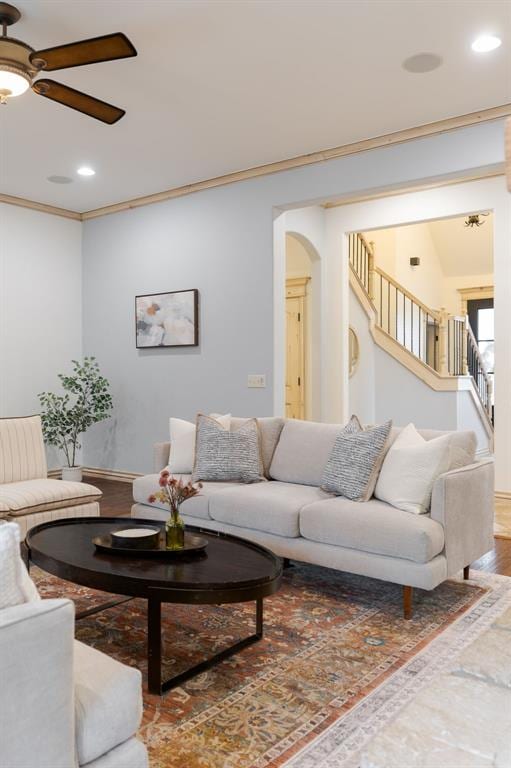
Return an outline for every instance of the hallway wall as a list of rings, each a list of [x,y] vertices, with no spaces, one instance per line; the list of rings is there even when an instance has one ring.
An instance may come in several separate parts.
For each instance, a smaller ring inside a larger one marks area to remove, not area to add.
[[[388,197],[332,208],[326,212],[330,227],[335,227],[339,233],[354,231],[367,232],[370,237],[370,230],[450,216],[460,216],[469,211],[494,210],[494,233],[495,329],[496,338],[495,349],[496,366],[495,373],[495,439],[496,487],[498,492],[511,493],[511,397],[511,344],[509,333],[508,309],[511,303],[511,260],[509,251],[511,239],[511,196],[507,191],[504,176],[492,178]],[[346,237],[343,244],[343,258],[347,258]],[[380,379],[377,386],[384,386],[386,378]],[[375,418],[379,418],[378,405]],[[349,408],[343,415],[348,416]]]

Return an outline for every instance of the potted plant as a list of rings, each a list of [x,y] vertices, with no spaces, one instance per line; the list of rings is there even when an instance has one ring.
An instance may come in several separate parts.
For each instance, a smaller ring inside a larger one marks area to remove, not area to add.
[[[166,549],[175,550],[183,549],[184,543],[185,524],[180,515],[180,506],[183,501],[197,495],[202,487],[202,482],[195,485],[191,482],[184,483],[181,477],[178,479],[170,475],[169,470],[163,470],[160,474],[159,482],[160,490],[148,497],[149,503],[153,504],[156,500],[169,505],[170,512],[170,516],[166,523]]]
[[[94,357],[85,357],[83,363],[73,360],[73,373],[69,376],[57,374],[66,393],[59,395],[49,392],[39,393],[43,434],[47,443],[63,451],[67,464],[62,469],[62,480],[82,481],[82,467],[76,465],[76,452],[81,446],[79,438],[91,425],[109,417],[112,406],[112,400],[107,379],[100,374],[99,367]]]

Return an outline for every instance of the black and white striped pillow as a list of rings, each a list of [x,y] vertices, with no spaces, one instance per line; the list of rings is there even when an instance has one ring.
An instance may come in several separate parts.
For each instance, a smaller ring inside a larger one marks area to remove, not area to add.
[[[256,419],[250,419],[237,429],[232,431],[227,430],[215,419],[199,414],[197,418],[195,461],[192,477],[192,481],[235,481],[243,483],[251,483],[263,480],[264,476],[259,431],[259,427]]]
[[[381,466],[386,453],[392,422],[388,421],[382,425],[353,433],[343,431],[338,435],[324,470],[321,487],[325,491],[356,501],[366,501],[370,499],[373,493]]]

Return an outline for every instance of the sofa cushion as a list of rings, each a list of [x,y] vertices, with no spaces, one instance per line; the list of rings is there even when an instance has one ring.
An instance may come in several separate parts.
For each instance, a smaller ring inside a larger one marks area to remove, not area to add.
[[[224,482],[204,482],[203,486],[198,495],[187,500],[181,505],[181,509],[184,514],[206,520],[211,519],[209,512],[209,500],[211,495],[228,488],[238,487],[238,483]],[[159,489],[158,482],[160,474],[153,474],[136,478],[133,483],[133,497],[135,502],[160,509],[164,510],[169,514],[169,506],[159,501],[149,504],[148,497]],[[180,475],[185,483],[192,479],[190,475]]]
[[[324,469],[338,434],[343,429],[343,425],[320,423],[297,420],[287,420],[284,425],[273,458],[270,469],[270,475],[273,479],[285,482],[316,486],[320,486]]]
[[[276,481],[237,487],[222,491],[211,496],[209,509],[211,517],[215,520],[244,528],[248,528],[287,537],[299,537],[299,516],[301,508],[313,502],[329,498],[328,494],[313,486],[283,483]]]
[[[8,483],[39,478],[45,478],[47,474],[47,465],[41,425],[41,417],[37,415],[28,417],[16,418],[6,418],[0,419],[0,455],[2,459],[0,463],[0,483]]]
[[[411,422],[407,427],[402,430],[388,451],[382,466],[374,492],[375,497],[405,511],[416,514],[424,514],[430,510],[432,489],[437,478],[448,470],[450,462],[451,435],[444,435],[426,441],[417,431]]]
[[[0,512],[7,513],[12,517],[39,512],[89,503],[100,499],[103,493],[96,487],[86,483],[66,481],[55,479],[44,478],[8,483],[0,485]]]
[[[477,438],[475,432],[469,430],[463,431],[446,431],[427,429],[417,429],[418,433],[427,441],[437,438],[444,435],[449,435],[450,439],[450,458],[449,471],[466,466],[474,462],[477,446]],[[390,434],[389,441],[389,448],[404,428],[402,427],[393,427]]]
[[[182,419],[170,417],[169,422],[170,443],[169,462],[167,468],[171,474],[192,474],[195,458],[196,430],[196,424]],[[231,414],[219,415],[221,414],[211,414],[211,417],[217,419],[220,424],[227,429],[230,429],[231,419]]]
[[[258,423],[255,418],[248,420],[235,430],[226,429],[216,419],[198,413],[197,420],[197,435],[195,457],[195,462],[192,474],[192,481],[236,481],[244,483],[258,482],[263,479],[263,467]]]
[[[321,486],[326,491],[343,496],[355,501],[365,502],[371,498],[386,451],[392,422],[389,421],[381,425],[364,430],[349,430],[351,423],[343,430],[338,435],[324,471]]]
[[[141,722],[142,712],[142,703],[141,672],[137,669],[123,664],[85,644],[75,640],[74,647],[75,718],[77,758],[80,765],[86,764],[135,735]]]
[[[20,556],[20,532],[16,523],[0,522],[0,609],[38,600],[40,597],[36,587],[29,575],[26,567]]]
[[[300,511],[300,534],[308,540],[350,548],[372,553],[411,560],[418,563],[425,563],[441,552],[444,546],[444,533],[442,525],[425,515],[412,515],[375,499],[365,502],[355,502],[342,497],[338,497],[307,505]]]
[[[270,477],[269,472],[272,461],[285,421],[282,417],[258,417],[257,420],[259,426],[261,449],[265,477]],[[236,429],[249,419],[238,417],[232,417],[231,422],[231,429]]]

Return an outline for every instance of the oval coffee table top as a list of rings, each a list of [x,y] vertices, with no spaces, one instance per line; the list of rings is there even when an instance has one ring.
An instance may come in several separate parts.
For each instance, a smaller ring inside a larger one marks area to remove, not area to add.
[[[184,556],[174,560],[143,558],[135,551],[131,554],[107,554],[96,550],[92,539],[127,527],[142,526],[163,527],[161,521],[119,518],[93,517],[64,519],[38,525],[28,532],[26,540],[32,562],[51,574],[81,585],[118,594],[159,599],[165,602],[206,603],[243,602],[272,594],[279,588],[282,572],[282,561],[267,549],[249,541],[227,534],[207,531],[199,527],[186,527],[209,541],[204,554]]]

